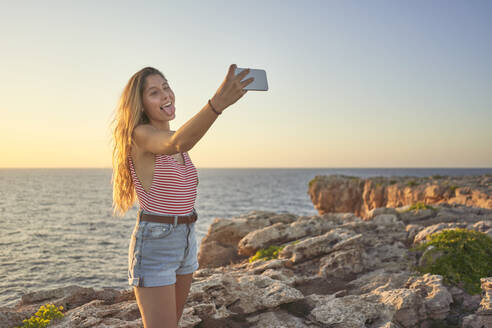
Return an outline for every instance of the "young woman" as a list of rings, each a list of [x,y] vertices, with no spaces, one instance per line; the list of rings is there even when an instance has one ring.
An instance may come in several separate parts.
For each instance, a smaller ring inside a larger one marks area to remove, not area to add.
[[[113,150],[113,215],[123,216],[133,205],[138,198],[140,208],[130,241],[128,259],[128,271],[129,285],[134,286],[134,291],[145,328],[177,327],[191,285],[193,272],[198,269],[197,246],[194,227],[197,216],[194,206],[197,193],[198,178],[196,170],[188,153],[202,137],[221,113],[247,93],[243,88],[253,82],[253,78],[240,82],[250,70],[234,75],[236,65],[232,64],[229,68],[225,79],[215,94],[201,110],[176,131],[171,131],[169,121],[175,118],[175,96],[168,81],[160,71],[151,67],[145,67],[132,76],[123,90],[112,122]]]

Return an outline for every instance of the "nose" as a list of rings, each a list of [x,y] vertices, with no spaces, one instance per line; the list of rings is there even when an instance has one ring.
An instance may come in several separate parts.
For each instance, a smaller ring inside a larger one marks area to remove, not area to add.
[[[171,95],[165,92],[163,94],[162,100],[163,98],[163,103],[166,103],[171,101]]]

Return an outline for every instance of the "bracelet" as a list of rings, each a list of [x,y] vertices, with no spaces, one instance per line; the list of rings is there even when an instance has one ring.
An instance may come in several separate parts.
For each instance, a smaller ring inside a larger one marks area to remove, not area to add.
[[[222,112],[217,112],[217,111],[213,106],[211,103],[210,98],[208,102],[213,111],[218,115],[222,114],[220,113]]]

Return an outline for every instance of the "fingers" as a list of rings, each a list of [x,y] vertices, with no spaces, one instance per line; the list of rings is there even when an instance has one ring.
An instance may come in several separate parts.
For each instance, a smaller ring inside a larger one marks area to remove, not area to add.
[[[226,79],[223,84],[218,91],[225,100],[224,102],[228,104],[228,106],[236,102],[240,98],[247,93],[248,90],[242,89],[253,81],[255,79],[252,77],[244,81],[241,81],[246,75],[250,73],[250,69],[246,68],[236,75],[235,74],[237,68],[237,64],[230,64]]]
[[[231,64],[229,68],[229,70],[227,76],[230,79],[235,76],[233,75],[236,73],[234,73],[237,66],[235,65],[237,64]]]
[[[252,77],[244,81],[240,82],[241,86],[241,88],[243,88],[248,85],[254,81],[254,77]]]
[[[227,76],[230,79],[234,78],[239,79],[239,81],[250,72],[250,70],[249,68],[245,69],[239,73],[240,74],[235,75],[235,71],[237,67],[237,65],[235,64],[231,64],[229,68],[229,70]]]
[[[240,82],[241,80],[241,79],[247,75],[250,71],[249,67],[248,69],[246,69],[240,72],[237,76],[239,80]]]

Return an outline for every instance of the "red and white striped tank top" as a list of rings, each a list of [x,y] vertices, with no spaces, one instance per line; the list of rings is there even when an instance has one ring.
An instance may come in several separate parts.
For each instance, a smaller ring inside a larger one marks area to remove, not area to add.
[[[128,157],[132,178],[139,201],[140,208],[149,212],[171,215],[184,215],[190,213],[193,209],[197,194],[198,177],[197,171],[190,158],[187,152],[183,152],[184,164],[179,163],[171,156],[163,154],[155,154],[154,172],[150,188],[148,192],[144,190],[135,172],[132,159],[130,153]]]

